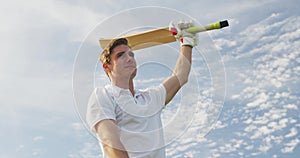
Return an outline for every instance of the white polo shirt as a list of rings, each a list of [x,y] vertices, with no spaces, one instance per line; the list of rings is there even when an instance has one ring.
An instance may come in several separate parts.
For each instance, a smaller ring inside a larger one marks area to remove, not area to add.
[[[135,94],[133,97],[129,89],[123,89],[113,85],[108,85],[103,88],[95,88],[89,99],[87,110],[87,122],[93,132],[95,132],[95,126],[99,121],[107,119],[115,120],[120,132],[120,140],[127,151],[130,157],[141,158],[149,157],[150,158],[154,157],[165,158],[165,153],[163,133],[161,118],[161,111],[165,105],[166,91],[163,85],[161,85],[143,90],[135,90]]]

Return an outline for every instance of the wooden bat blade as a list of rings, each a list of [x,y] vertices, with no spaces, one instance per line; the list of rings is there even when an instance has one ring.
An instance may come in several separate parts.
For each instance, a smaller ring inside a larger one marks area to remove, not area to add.
[[[143,32],[130,35],[126,35],[114,38],[107,39],[103,38],[99,40],[100,44],[103,49],[107,46],[110,41],[119,38],[126,38],[128,41],[128,45],[134,50],[145,48],[158,45],[172,42],[176,41],[176,39],[173,35],[171,31],[169,31],[169,27],[164,27],[166,28],[161,28]],[[225,27],[229,26],[229,24],[227,20],[216,22],[208,25],[202,26],[194,26],[186,29],[187,32],[192,33],[197,33],[207,31],[224,28]]]
[[[154,46],[158,45],[172,42],[176,41],[175,37],[173,36],[168,27],[164,28],[161,28],[153,30],[143,32],[130,35],[121,36],[116,38],[106,39],[103,38],[99,40],[101,47],[104,49],[108,44],[111,40],[119,38],[125,38],[127,39],[129,44],[128,45],[132,48],[130,49],[136,50],[140,49]]]

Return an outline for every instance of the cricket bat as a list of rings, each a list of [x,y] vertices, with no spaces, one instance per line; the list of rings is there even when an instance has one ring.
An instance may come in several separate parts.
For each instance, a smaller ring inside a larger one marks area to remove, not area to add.
[[[173,36],[177,33],[174,32],[177,30],[169,30],[169,27],[163,27],[165,28],[160,28],[142,32],[129,35],[126,35],[113,38],[101,38],[99,41],[102,49],[104,49],[109,43],[111,41],[118,38],[125,38],[128,40],[128,44],[131,48],[132,50],[136,50],[150,47],[154,46],[168,43],[176,41],[176,38]],[[229,26],[228,21],[226,20],[224,21],[216,22],[208,25],[200,26],[195,26],[188,28],[187,29],[188,32],[193,33],[197,33],[207,31],[224,28],[225,27]]]

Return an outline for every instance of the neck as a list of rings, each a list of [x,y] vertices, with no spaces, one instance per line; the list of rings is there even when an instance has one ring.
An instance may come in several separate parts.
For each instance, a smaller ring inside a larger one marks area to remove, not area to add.
[[[124,89],[129,89],[133,96],[134,94],[134,86],[133,81],[131,78],[128,82],[128,79],[127,81],[121,80],[112,80],[111,83],[116,86]]]

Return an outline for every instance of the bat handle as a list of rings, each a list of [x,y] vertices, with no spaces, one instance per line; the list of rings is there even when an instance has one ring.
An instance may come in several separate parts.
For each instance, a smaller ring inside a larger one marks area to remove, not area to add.
[[[219,29],[229,26],[229,24],[227,20],[222,21],[217,22],[204,26],[197,26],[191,27],[187,29],[187,32],[191,33],[195,33],[207,31],[217,29]]]

